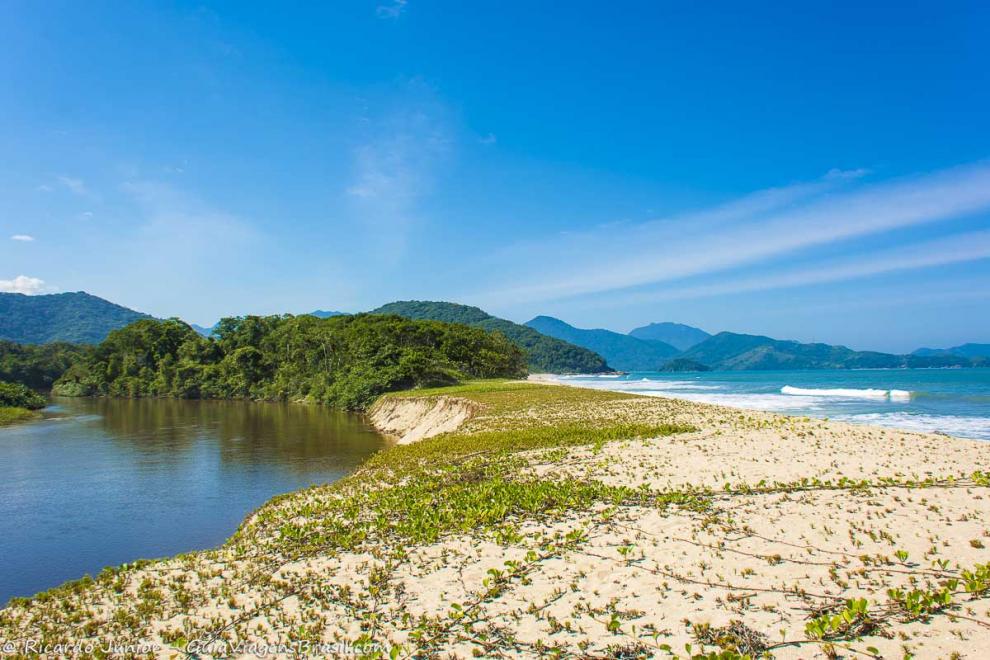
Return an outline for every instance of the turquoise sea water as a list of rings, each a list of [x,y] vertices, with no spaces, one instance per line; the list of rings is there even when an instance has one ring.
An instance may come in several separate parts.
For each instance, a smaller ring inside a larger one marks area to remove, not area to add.
[[[938,431],[961,437],[990,440],[990,369],[900,370],[735,371],[729,372],[679,373],[635,372],[620,376],[559,376],[560,381],[576,385],[656,396],[673,397],[750,409],[767,410],[786,414],[827,418],[920,431]]]

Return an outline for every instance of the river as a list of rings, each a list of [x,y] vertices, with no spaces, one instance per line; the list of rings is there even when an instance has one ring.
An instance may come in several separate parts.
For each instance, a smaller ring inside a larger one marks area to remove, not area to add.
[[[354,470],[367,457],[388,444],[361,417],[316,406],[243,402],[58,398],[46,412],[46,420],[0,428],[0,606],[13,596],[27,596],[114,564],[218,546],[234,532],[245,516],[275,495],[310,485],[332,482]]]

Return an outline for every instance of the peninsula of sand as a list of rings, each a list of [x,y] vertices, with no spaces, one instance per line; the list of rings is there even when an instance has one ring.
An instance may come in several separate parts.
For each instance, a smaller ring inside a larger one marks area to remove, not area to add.
[[[990,634],[990,443],[726,408],[677,400],[520,382],[478,382],[451,388],[387,395],[377,402],[369,417],[400,440],[342,481],[277,497],[250,516],[222,548],[122,566],[11,604],[0,613],[0,639],[9,653],[88,656],[96,652],[169,658],[358,653],[373,657],[578,657],[825,658],[986,657]]]

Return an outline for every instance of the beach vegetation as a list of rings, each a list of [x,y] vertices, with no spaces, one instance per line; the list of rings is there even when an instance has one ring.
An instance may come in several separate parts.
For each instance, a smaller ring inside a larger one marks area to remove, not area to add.
[[[724,433],[781,434],[801,446],[824,436],[822,422],[741,413],[616,393],[491,379],[384,394],[385,404],[418,396],[428,403],[447,397],[469,400],[475,414],[457,430],[377,453],[349,478],[274,498],[252,514],[221,549],[107,570],[85,584],[65,585],[0,612],[0,631],[12,638],[30,627],[55,640],[87,631],[141,640],[158,634],[142,615],[166,622],[159,637],[183,653],[194,643],[262,639],[291,632],[305,639],[327,637],[388,648],[376,657],[431,657],[455,651],[459,656],[760,658],[781,655],[880,658],[908,622],[983,621],[974,600],[990,597],[990,564],[964,567],[942,558],[912,561],[893,524],[905,514],[932,515],[928,507],[943,493],[982,503],[990,478],[983,470],[952,474],[848,473],[839,465],[809,475],[773,471],[747,480],[752,466],[706,465],[709,439],[719,437],[699,420],[717,414]],[[707,475],[679,485],[661,473],[672,466],[637,464],[667,452],[697,459],[693,472]],[[673,606],[718,615],[679,626],[662,608],[669,598]],[[764,526],[763,512],[804,516],[800,535],[787,535],[788,519]],[[934,526],[929,543],[947,553],[943,531]],[[843,526],[831,517],[863,508]],[[781,631],[771,642],[767,627]],[[967,529],[963,542],[980,533]]]

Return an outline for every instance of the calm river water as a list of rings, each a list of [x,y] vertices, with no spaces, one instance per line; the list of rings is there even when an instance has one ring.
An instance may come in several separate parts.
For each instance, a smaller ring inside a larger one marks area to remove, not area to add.
[[[347,474],[370,455],[388,444],[358,417],[313,406],[240,402],[79,399],[59,398],[44,421],[0,428],[0,608],[10,597],[30,595],[111,565],[217,546],[230,536],[247,514],[273,496],[313,484],[331,482]]]

